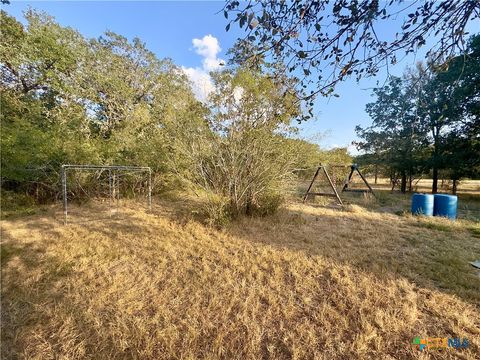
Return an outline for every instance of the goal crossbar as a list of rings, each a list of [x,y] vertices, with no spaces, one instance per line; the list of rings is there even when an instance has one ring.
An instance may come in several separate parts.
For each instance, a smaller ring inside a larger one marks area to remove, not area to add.
[[[140,171],[151,171],[151,167],[129,166],[116,166],[112,165],[112,166],[90,165],[76,165],[66,164],[61,166],[64,169],[80,169],[103,170],[101,169],[110,170],[121,170]]]

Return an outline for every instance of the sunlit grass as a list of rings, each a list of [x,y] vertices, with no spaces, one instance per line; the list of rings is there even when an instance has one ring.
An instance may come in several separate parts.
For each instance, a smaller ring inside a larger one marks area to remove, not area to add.
[[[218,231],[197,221],[195,207],[183,202],[157,200],[151,214],[128,204],[118,216],[63,226],[51,213],[2,222],[2,358],[197,359],[320,358],[329,359],[362,358],[418,358],[419,353],[409,346],[413,337],[467,337],[471,348],[459,351],[463,357],[473,359],[480,350],[480,280],[468,262],[480,258],[480,244],[471,230],[477,223],[465,220],[455,222],[398,215],[366,209],[364,205],[350,205],[340,209],[292,202],[275,215],[261,218],[243,218]],[[440,358],[454,356],[453,352],[438,352],[430,355]],[[80,220],[83,211],[91,213],[91,207],[76,212]]]

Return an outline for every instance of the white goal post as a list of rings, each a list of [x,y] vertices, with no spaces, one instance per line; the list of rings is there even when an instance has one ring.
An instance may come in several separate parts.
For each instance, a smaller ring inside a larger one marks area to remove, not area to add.
[[[110,205],[115,196],[119,197],[119,180],[115,181],[117,174],[124,172],[142,172],[148,175],[147,205],[150,210],[152,205],[151,196],[152,190],[151,171],[151,167],[131,166],[117,166],[113,165],[109,166],[95,165],[77,165],[65,164],[61,166],[61,176],[63,200],[64,223],[67,224],[68,214],[68,195],[67,172],[70,170],[80,170],[100,172],[108,171],[108,194]]]

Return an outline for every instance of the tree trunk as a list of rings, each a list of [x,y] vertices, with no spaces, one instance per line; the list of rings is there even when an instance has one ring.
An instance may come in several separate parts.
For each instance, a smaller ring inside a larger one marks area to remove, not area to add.
[[[375,175],[374,182],[375,186],[377,184],[378,174],[378,165],[375,165]]]
[[[407,177],[407,176],[405,171],[402,172],[401,185],[401,191],[402,193],[406,193]]]
[[[393,193],[394,190],[396,185],[397,185],[397,176],[398,175],[394,174],[390,176],[391,184],[392,185],[391,192]]]
[[[457,179],[453,179],[452,192],[453,195],[456,195],[457,191],[457,185],[458,181]]]
[[[433,171],[433,175],[432,192],[433,194],[437,193],[438,189],[438,170],[435,164],[434,166]]]
[[[433,162],[433,175],[432,190],[432,194],[434,194],[438,192],[438,166],[439,166],[438,162],[439,158],[439,142],[440,126],[437,124],[432,131],[433,139],[434,137]]]
[[[409,192],[412,192],[412,183],[413,179],[411,173],[409,176]]]

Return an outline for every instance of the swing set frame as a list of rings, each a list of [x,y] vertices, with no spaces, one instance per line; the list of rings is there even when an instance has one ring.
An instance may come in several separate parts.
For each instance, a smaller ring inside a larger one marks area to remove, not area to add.
[[[371,193],[374,197],[376,195],[366,179],[361,172],[357,164],[353,164],[349,165],[345,164],[336,164],[328,165],[320,164],[316,171],[312,180],[303,198],[303,203],[307,200],[309,196],[318,196],[333,197],[337,199],[340,205],[344,205],[342,200],[335,186],[332,181],[327,169],[328,167],[332,167],[343,168],[350,167],[350,172],[343,185],[341,192]],[[320,192],[311,192],[311,190],[315,181],[318,176],[322,172],[322,170],[328,181],[329,185],[332,189],[334,193]],[[353,175],[355,171],[357,172],[367,187],[367,189],[353,189],[349,188]]]

